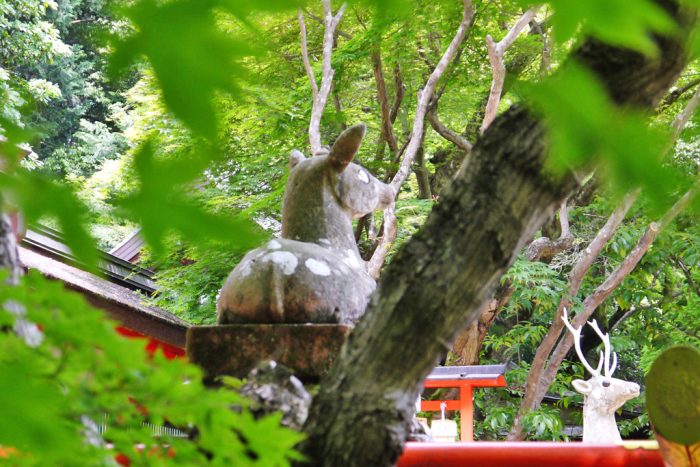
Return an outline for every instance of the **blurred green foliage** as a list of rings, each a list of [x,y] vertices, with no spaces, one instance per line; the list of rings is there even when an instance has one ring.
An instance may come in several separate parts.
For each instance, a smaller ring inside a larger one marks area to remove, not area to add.
[[[0,302],[5,304],[0,313],[0,323],[12,327],[19,318],[13,311],[24,310],[21,319],[38,324],[42,338],[39,344],[30,344],[14,332],[4,332],[0,341],[0,379],[2,386],[0,405],[7,419],[0,426],[0,443],[6,448],[11,447],[17,450],[11,461],[14,465],[73,465],[78,458],[81,465],[112,464],[110,460],[119,454],[126,456],[135,465],[203,464],[282,465],[300,457],[291,448],[302,438],[299,434],[279,426],[279,417],[273,416],[256,421],[247,410],[231,410],[232,407],[246,408],[246,401],[228,388],[212,389],[203,387],[201,372],[194,366],[180,360],[168,360],[158,353],[146,359],[142,341],[125,339],[114,332],[114,323],[89,306],[82,296],[65,290],[60,282],[50,281],[33,272],[24,277],[18,286],[0,288]],[[168,435],[154,436],[144,421],[158,426],[166,423],[186,433],[187,437]],[[97,425],[105,423],[107,429],[101,437],[96,433]]]

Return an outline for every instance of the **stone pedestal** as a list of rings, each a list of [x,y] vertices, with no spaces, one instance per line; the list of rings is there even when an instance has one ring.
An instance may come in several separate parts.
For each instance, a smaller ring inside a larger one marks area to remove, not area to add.
[[[326,373],[335,359],[352,327],[347,325],[323,324],[240,324],[234,325],[194,326],[187,329],[186,350],[188,359],[203,368],[206,382],[212,382],[216,376],[225,375],[244,377],[262,361],[273,360],[293,370],[296,376],[305,382],[316,382]]]

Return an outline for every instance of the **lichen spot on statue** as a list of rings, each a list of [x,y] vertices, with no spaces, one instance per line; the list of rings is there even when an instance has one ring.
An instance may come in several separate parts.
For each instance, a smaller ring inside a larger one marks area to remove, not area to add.
[[[354,324],[363,314],[369,298],[375,287],[375,281],[369,276],[354,239],[352,220],[385,207],[394,201],[394,191],[390,186],[379,181],[360,165],[352,162],[365,133],[365,126],[361,124],[349,128],[340,135],[327,153],[308,158],[295,149],[290,156],[290,172],[284,195],[282,213],[282,238],[272,240],[247,254],[231,273],[222,288],[217,306],[219,324],[240,323],[327,323]]]

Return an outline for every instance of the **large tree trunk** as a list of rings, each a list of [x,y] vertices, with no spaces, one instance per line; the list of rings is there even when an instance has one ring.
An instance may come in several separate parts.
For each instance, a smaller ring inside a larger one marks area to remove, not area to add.
[[[353,332],[315,398],[305,429],[308,437],[301,448],[315,465],[337,466],[352,465],[392,465],[400,455],[422,382],[460,329],[476,318],[486,298],[492,295],[500,277],[512,263],[518,252],[539,226],[575,187],[573,176],[554,179],[545,171],[546,148],[544,128],[534,116],[524,109],[515,107],[498,116],[473,149],[473,155],[448,188],[420,231],[403,248],[388,267],[364,317]],[[637,54],[592,41],[587,42],[577,54],[580,61],[596,71],[617,103],[650,107],[674,81],[684,66],[686,58],[679,43],[669,40],[659,40],[660,56],[652,62]]]
[[[394,259],[385,274],[365,316],[358,325],[317,395],[305,430],[309,436],[303,450],[319,465],[392,465],[401,452],[416,398],[422,382],[461,327],[470,323],[526,241],[575,185],[572,178],[554,180],[544,175],[543,166],[545,159],[544,129],[532,115],[522,108],[513,108],[497,118],[475,148],[471,161],[450,186],[427,220],[424,227]]]

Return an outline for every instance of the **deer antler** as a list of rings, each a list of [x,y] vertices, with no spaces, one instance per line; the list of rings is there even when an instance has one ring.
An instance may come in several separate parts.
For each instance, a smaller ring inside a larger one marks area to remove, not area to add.
[[[598,325],[595,319],[587,324],[591,326],[601,339],[604,344],[605,351],[604,354],[604,359],[605,363],[604,368],[606,377],[611,377],[617,365],[617,354],[613,352],[613,361],[612,368],[610,364],[611,346],[609,334],[603,334]]]
[[[572,326],[568,318],[568,312],[566,308],[564,308],[564,312],[562,319],[566,327],[573,334],[575,350],[581,362],[589,373],[594,376],[599,376],[604,359],[602,354],[597,369],[595,369],[587,362],[580,347],[581,327],[577,329]],[[608,373],[606,367],[606,376],[609,377]]]

